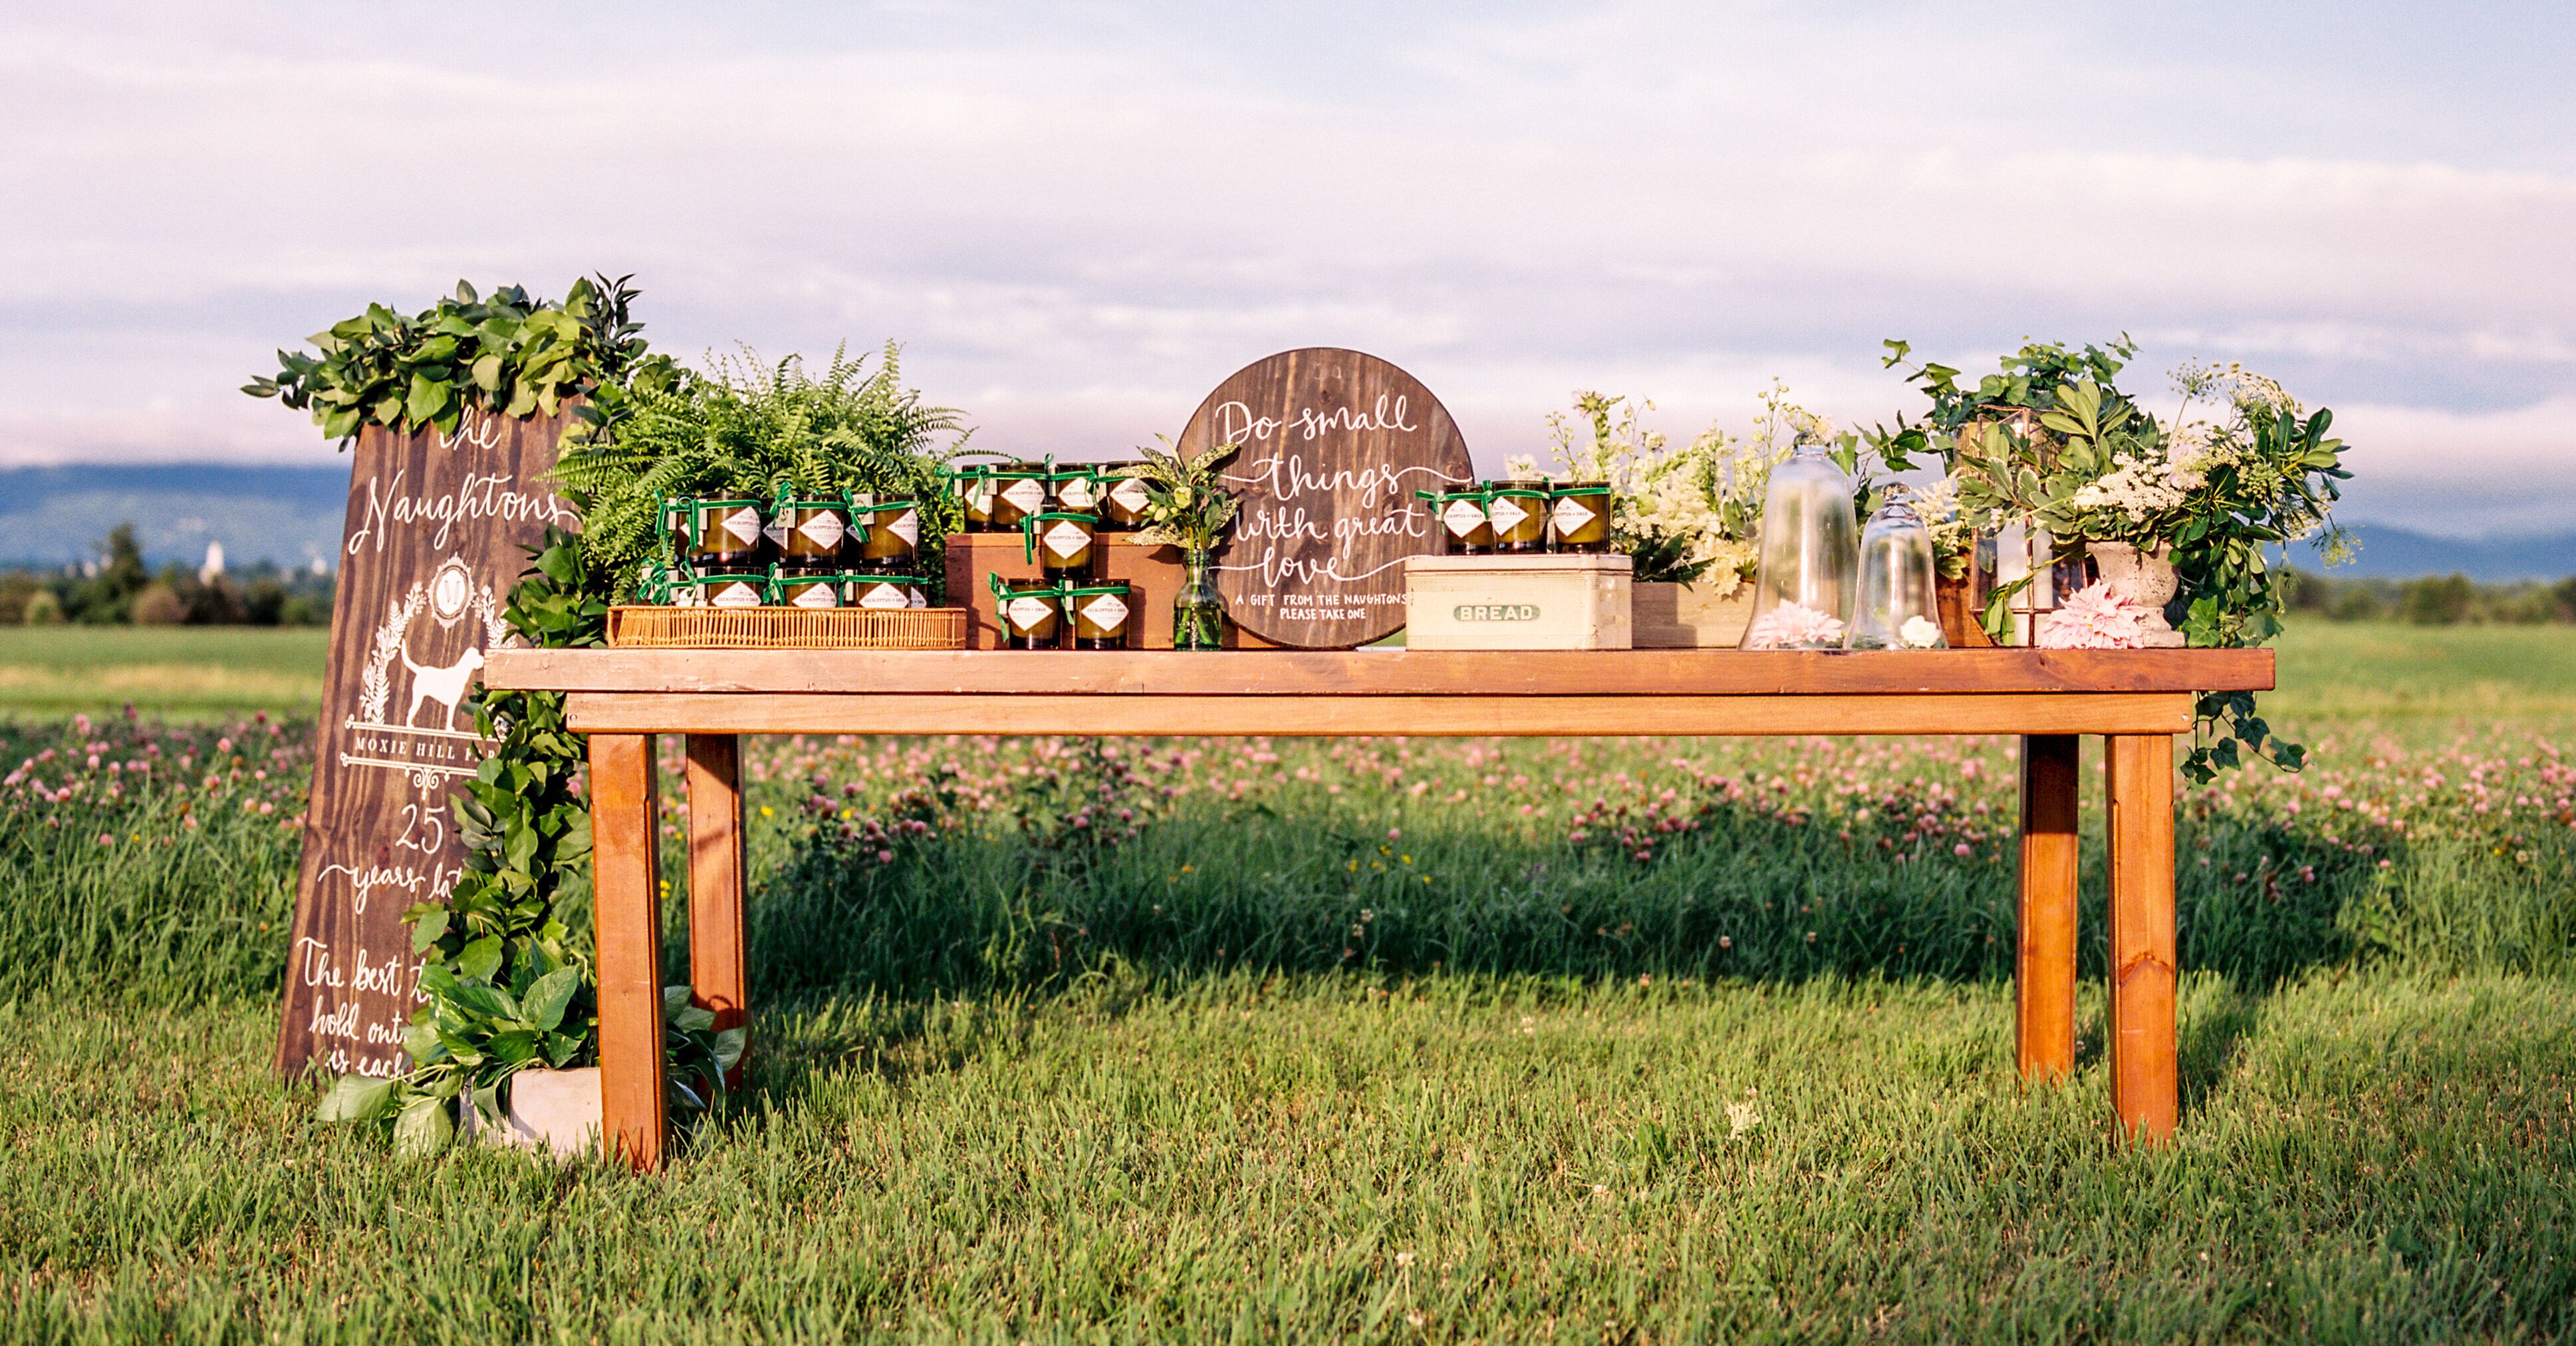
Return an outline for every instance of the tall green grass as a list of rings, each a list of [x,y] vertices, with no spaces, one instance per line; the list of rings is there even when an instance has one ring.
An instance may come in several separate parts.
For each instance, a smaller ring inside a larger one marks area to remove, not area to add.
[[[2142,1154],[2115,1139],[2097,1070],[2069,1089],[2025,1091],[2010,1074],[2008,989],[2000,984],[1810,982],[1691,988],[1545,979],[1207,978],[1175,990],[1102,975],[1060,996],[940,1000],[828,999],[762,1018],[765,1088],[655,1180],[487,1153],[401,1164],[360,1133],[320,1126],[263,1071],[273,1022],[261,1008],[0,1019],[0,1053],[22,1066],[1,1099],[0,1334],[14,1341],[1354,1340],[1358,1341],[2553,1340],[2576,1331],[2575,998],[2554,980],[2304,979],[2252,1003],[2217,977],[2191,977],[2182,1009],[2197,1093],[2175,1144]],[[2084,1034],[2098,1042],[2100,999],[2087,989]]]
[[[2088,791],[2079,1071],[2069,1087],[2026,1090],[2012,1074],[2010,771],[2001,744],[1897,744],[1167,745],[1154,769],[1045,745],[760,743],[752,750],[754,1087],[655,1179],[475,1151],[409,1164],[363,1133],[312,1122],[313,1093],[268,1074],[303,779],[303,725],[23,722],[0,729],[0,769],[55,754],[0,795],[0,1203],[0,1340],[843,1341],[2576,1340],[2576,863],[2551,736],[2549,668],[2458,679],[2359,642],[2343,686],[2422,686],[2422,713],[2350,715],[2312,697],[2321,762],[2295,787],[2259,773],[2186,801],[2179,832],[2184,1127],[2170,1147],[2139,1152],[2115,1136],[2105,1091],[2098,791]],[[666,837],[672,974],[685,973],[685,865]]]

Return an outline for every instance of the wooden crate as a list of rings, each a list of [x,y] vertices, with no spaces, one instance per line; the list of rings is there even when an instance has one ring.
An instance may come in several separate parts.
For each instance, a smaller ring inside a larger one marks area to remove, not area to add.
[[[966,648],[967,614],[956,607],[895,610],[850,608],[812,610],[781,607],[733,608],[647,606],[615,606],[610,612],[609,645],[628,648],[809,649],[889,649],[950,650]]]
[[[1040,578],[1041,568],[1028,557],[1020,532],[954,534],[945,539],[945,590],[949,604],[966,609],[965,649],[997,649],[1003,646],[1003,633],[995,609],[988,576],[999,574],[1004,580]],[[1129,533],[1102,534],[1095,551],[1100,560],[1091,583],[1126,583],[1134,588],[1132,625],[1140,649],[1170,649],[1172,644],[1172,604],[1180,586],[1182,569],[1177,548],[1137,546]],[[1229,626],[1225,643],[1232,648],[1266,649],[1279,647]]]
[[[1640,583],[1632,586],[1632,635],[1635,648],[1737,648],[1750,621],[1753,591],[1751,584],[1739,584],[1733,594],[1720,600],[1699,585],[1666,583]]]
[[[1632,647],[1632,560],[1625,555],[1536,555],[1478,557],[1416,556],[1407,560],[1407,646],[1414,649],[1511,650],[1562,649],[1628,649]]]

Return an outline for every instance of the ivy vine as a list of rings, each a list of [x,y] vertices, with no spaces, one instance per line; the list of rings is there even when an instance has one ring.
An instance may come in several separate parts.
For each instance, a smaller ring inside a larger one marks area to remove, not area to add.
[[[567,727],[561,693],[479,690],[473,703],[479,729],[496,746],[452,802],[469,854],[445,901],[418,904],[407,913],[427,999],[404,1037],[411,1070],[391,1079],[344,1076],[324,1095],[322,1118],[388,1125],[399,1152],[430,1155],[450,1143],[459,1099],[488,1121],[500,1121],[502,1086],[520,1068],[576,1066],[596,1058],[596,982],[589,951],[557,911],[562,880],[590,855],[589,816],[577,784],[586,756],[582,738]],[[253,380],[243,391],[305,411],[344,446],[368,423],[402,434],[429,426],[453,434],[469,409],[505,416],[575,412],[563,442],[606,441],[639,399],[678,377],[670,359],[650,353],[630,312],[636,293],[628,278],[577,281],[562,304],[532,299],[519,286],[502,287],[486,299],[461,280],[452,296],[409,318],[378,304],[310,339],[318,355],[279,351],[279,374]],[[550,529],[511,595],[503,617],[516,637],[541,647],[580,647],[604,642],[608,606],[576,535]],[[721,1104],[724,1074],[741,1052],[741,1030],[717,1034],[706,1011],[688,1009],[688,987],[666,988],[672,1105],[681,1118]]]

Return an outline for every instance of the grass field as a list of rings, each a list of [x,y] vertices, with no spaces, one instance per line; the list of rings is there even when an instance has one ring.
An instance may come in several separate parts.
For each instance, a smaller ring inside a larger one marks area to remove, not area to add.
[[[261,710],[310,717],[320,705],[328,632],[320,628],[69,627],[0,628],[0,715],[40,716],[107,715],[129,703],[158,716],[194,720],[220,719]]]
[[[2251,772],[2185,798],[2181,845],[2184,1129],[2173,1146],[2140,1154],[2112,1136],[2101,1061],[2102,998],[2087,985],[2074,1086],[2025,1093],[2010,1072],[2010,762],[2004,742],[1182,743],[1127,745],[768,740],[754,753],[756,1089],[654,1181],[480,1153],[398,1163],[371,1137],[310,1122],[313,1093],[267,1076],[303,758],[300,724],[18,726],[1,736],[10,764],[55,746],[0,807],[0,1051],[18,1067],[0,1098],[0,1334],[9,1339],[1086,1340],[2576,1340],[2576,774],[2559,761],[2576,671],[2576,632],[2320,626],[2292,633],[2271,714],[2320,749],[2304,778]],[[2086,957],[2099,974],[2098,849]]]

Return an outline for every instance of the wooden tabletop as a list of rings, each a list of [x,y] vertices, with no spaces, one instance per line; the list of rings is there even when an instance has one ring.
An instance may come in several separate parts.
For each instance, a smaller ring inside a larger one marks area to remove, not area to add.
[[[2274,684],[2273,651],[2263,649],[2046,650],[2016,649],[1844,652],[1744,652],[1729,650],[1553,651],[1130,651],[1108,652],[628,649],[490,651],[481,680],[493,688],[599,693],[1205,696],[1491,696],[1540,697],[1809,696],[2177,693],[2270,689]]]

